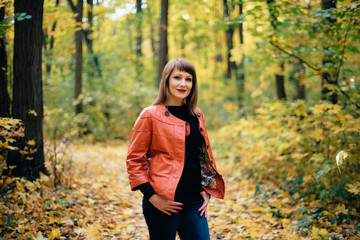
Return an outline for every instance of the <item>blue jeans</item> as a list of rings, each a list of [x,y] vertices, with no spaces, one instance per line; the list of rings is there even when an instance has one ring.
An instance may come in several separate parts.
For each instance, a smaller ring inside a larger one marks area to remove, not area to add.
[[[175,197],[175,201],[183,202],[182,210],[178,211],[178,213],[173,213],[169,216],[155,208],[147,199],[143,198],[143,213],[149,230],[150,240],[174,240],[176,236],[177,231],[181,240],[210,240],[209,232],[208,223],[205,217],[205,213],[201,218],[198,210],[202,205],[203,201],[200,199],[196,201],[186,201],[186,199],[180,198]]]

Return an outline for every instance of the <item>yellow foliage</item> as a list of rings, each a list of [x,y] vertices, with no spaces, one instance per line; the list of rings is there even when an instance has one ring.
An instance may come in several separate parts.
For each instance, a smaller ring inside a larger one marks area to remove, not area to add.
[[[312,238],[310,239],[317,240],[321,240],[326,239],[328,238],[328,234],[327,230],[323,228],[321,229],[319,229],[315,227],[313,227],[312,230]]]
[[[360,182],[356,182],[353,184],[349,184],[347,185],[348,191],[356,195],[359,195],[360,193]]]

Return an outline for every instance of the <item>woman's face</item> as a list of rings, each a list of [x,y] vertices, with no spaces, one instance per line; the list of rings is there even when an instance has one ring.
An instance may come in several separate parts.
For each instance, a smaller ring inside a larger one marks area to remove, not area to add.
[[[178,106],[182,105],[184,99],[189,95],[192,88],[193,81],[192,76],[192,75],[186,72],[180,71],[178,69],[174,69],[171,74],[169,78],[169,87],[170,95],[168,99],[164,102],[168,105],[178,105]]]

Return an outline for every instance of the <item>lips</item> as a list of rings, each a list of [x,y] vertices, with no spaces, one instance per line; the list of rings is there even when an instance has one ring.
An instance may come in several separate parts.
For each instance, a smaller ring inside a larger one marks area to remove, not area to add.
[[[186,91],[187,90],[177,89],[177,91],[181,93],[185,93]]]

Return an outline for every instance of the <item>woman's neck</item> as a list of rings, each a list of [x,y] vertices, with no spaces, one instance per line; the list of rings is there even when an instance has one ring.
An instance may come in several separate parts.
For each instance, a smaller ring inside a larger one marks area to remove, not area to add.
[[[169,98],[171,99],[167,99],[164,103],[165,106],[182,106],[183,104],[183,100],[176,101],[176,100]]]

